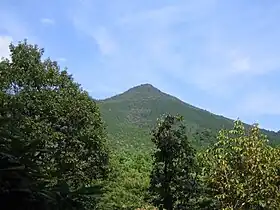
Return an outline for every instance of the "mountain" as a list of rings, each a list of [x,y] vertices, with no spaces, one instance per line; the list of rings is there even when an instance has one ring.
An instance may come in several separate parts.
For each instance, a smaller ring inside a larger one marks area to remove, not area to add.
[[[214,114],[191,105],[182,101],[175,97],[160,91],[160,90],[149,84],[143,84],[138,86],[134,87],[123,93],[104,100],[98,101],[103,118],[106,124],[109,138],[113,147],[124,149],[134,149],[139,150],[152,148],[152,144],[150,140],[150,132],[156,121],[159,116],[166,113],[175,114],[179,114],[184,117],[190,136],[194,136],[197,131],[202,131],[209,136],[209,141],[204,142],[200,142],[199,138],[192,139],[197,147],[202,147],[212,143],[217,131],[222,128],[231,128],[233,124],[233,120]],[[266,130],[262,130],[269,138],[272,143],[275,144],[280,141],[280,133]]]

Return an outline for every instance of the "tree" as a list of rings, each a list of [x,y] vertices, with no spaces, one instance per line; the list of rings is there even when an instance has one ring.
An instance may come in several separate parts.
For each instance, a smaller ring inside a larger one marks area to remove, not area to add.
[[[193,199],[197,188],[197,184],[194,176],[195,168],[195,152],[189,142],[185,133],[185,128],[182,117],[177,116],[167,115],[158,121],[158,126],[152,131],[152,140],[156,146],[156,150],[154,154],[154,160],[149,190],[152,202],[157,208],[170,210],[173,209],[191,209],[191,199]]]
[[[213,130],[202,128],[197,128],[195,132],[194,131],[191,137],[192,138],[192,142],[197,150],[197,151],[201,151],[205,150],[208,146],[213,144],[216,143],[216,134]]]
[[[143,152],[118,151],[110,155],[110,164],[111,168],[108,180],[104,181],[104,193],[98,205],[98,209],[106,210],[117,209],[121,210],[124,209],[135,209],[139,207],[143,207],[148,205],[145,200],[147,192],[149,185],[149,177],[151,169],[151,155]]]
[[[71,75],[68,74],[66,70],[61,71],[57,63],[52,61],[48,58],[44,60],[42,58],[44,50],[39,49],[37,45],[29,45],[26,40],[16,45],[10,44],[10,60],[4,58],[0,63],[0,101],[1,105],[0,114],[0,151],[13,156],[23,165],[29,173],[37,171],[33,178],[36,189],[54,191],[56,199],[69,200],[69,198],[78,202],[89,196],[72,196],[77,192],[85,191],[84,187],[93,185],[94,180],[104,177],[107,171],[108,155],[107,151],[103,124],[98,107],[85,91],[81,89],[79,84],[75,83]],[[91,205],[93,201],[86,203]]]
[[[202,175],[202,179],[209,190],[209,196],[216,200],[217,208],[220,209],[279,209],[280,204],[279,181],[279,165],[280,161],[279,150],[268,145],[266,136],[262,135],[257,125],[253,125],[247,132],[240,121],[236,121],[232,130],[220,130],[218,137],[218,142],[212,147],[207,150],[201,157]]]

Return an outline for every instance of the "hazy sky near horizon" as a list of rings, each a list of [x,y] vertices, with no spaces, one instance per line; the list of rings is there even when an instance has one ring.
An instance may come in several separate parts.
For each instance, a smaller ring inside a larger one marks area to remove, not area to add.
[[[69,71],[80,84],[95,98],[105,98],[124,91],[131,87],[144,83],[150,83],[163,91],[173,95],[188,103],[221,115],[235,119],[239,118],[249,123],[258,122],[262,127],[276,130],[280,130],[280,46],[280,1],[274,0],[269,1],[257,0],[179,0],[175,1],[159,0],[51,0],[47,1],[29,0],[0,0],[0,57],[9,55],[8,46],[11,41],[15,43],[26,38],[32,43],[36,43],[41,47],[45,48],[45,55],[59,62],[62,68],[67,66]]]

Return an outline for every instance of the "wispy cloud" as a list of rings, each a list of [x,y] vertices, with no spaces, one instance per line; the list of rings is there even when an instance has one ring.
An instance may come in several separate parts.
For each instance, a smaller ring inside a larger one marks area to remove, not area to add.
[[[130,85],[132,81],[140,81],[141,76],[136,77],[137,71],[161,82],[161,86],[172,78],[185,84],[193,85],[209,94],[214,94],[225,98],[234,97],[238,94],[250,95],[255,93],[248,88],[244,91],[248,84],[255,86],[254,80],[264,75],[279,71],[280,67],[278,44],[272,42],[277,40],[277,34],[280,35],[280,31],[273,31],[269,24],[276,20],[261,9],[262,5],[257,4],[248,10],[240,11],[237,18],[235,12],[239,11],[241,2],[227,4],[216,1],[201,1],[178,1],[167,4],[160,4],[156,7],[136,10],[119,13],[117,7],[110,15],[97,21],[87,8],[93,8],[95,4],[88,1],[86,7],[81,6],[76,14],[74,22],[77,29],[81,29],[92,37],[99,46],[101,53],[111,55],[110,60],[104,60],[105,69],[118,69],[117,74]],[[102,12],[109,12],[112,8],[105,7]],[[244,102],[244,106],[250,107],[248,102]],[[223,14],[222,9],[230,12]],[[256,112],[253,108],[247,111]],[[233,104],[230,109],[235,109]],[[224,8],[221,8],[222,3]]]
[[[67,59],[63,57],[59,57],[57,60],[60,62],[66,62],[67,60]]]
[[[279,92],[272,90],[264,89],[258,90],[260,89],[255,89],[257,90],[253,91],[241,100],[241,104],[236,105],[238,109],[237,111],[243,115],[255,116],[270,115],[280,115],[280,108],[279,110],[280,104],[280,97]]]
[[[54,25],[55,24],[55,20],[54,19],[46,18],[42,18],[41,17],[40,22],[44,24]]]
[[[103,27],[101,27],[92,32],[91,36],[93,37],[98,45],[100,50],[103,55],[109,55],[115,53],[116,53],[117,49],[117,44],[114,40],[113,36],[109,33],[107,29]]]
[[[233,74],[235,73],[240,74],[245,73],[251,71],[255,72],[252,69],[252,65],[250,57],[249,57],[245,55],[240,55],[237,51],[233,51],[231,55],[231,64],[230,64],[232,71],[231,73]]]
[[[118,47],[117,43],[114,39],[114,35],[109,31],[107,27],[93,24],[91,26],[91,19],[86,16],[86,11],[85,14],[79,15],[73,17],[73,22],[76,28],[83,32],[88,36],[94,40],[94,41],[98,46],[100,51],[103,55],[107,55],[112,54],[116,52]]]
[[[9,50],[9,46],[13,39],[11,38],[13,37],[7,36],[0,36],[0,58],[4,57],[5,58],[9,58],[10,52]]]

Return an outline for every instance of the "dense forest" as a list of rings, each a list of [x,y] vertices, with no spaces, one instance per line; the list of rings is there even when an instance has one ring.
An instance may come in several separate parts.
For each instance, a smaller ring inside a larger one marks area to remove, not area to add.
[[[149,84],[137,86],[121,94],[105,100],[95,100],[83,89],[65,69],[60,69],[58,63],[49,58],[43,59],[44,50],[25,41],[10,45],[10,58],[3,58],[0,63],[0,186],[0,195],[1,209],[40,209],[51,210],[98,209],[102,210],[121,209],[142,210],[146,209],[173,210],[179,209],[232,210],[262,209],[267,210],[280,208],[280,151],[278,145],[280,141],[280,133],[261,129],[256,125],[249,125],[210,113],[185,103],[174,97],[164,93]]]

